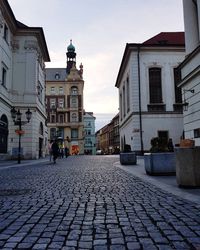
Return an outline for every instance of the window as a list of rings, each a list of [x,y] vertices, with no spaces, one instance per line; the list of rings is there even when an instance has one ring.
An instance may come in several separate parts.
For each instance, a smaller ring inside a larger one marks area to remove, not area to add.
[[[55,87],[51,87],[51,94],[55,94]]]
[[[50,108],[53,108],[51,109],[56,108],[56,100],[54,99],[50,99]]]
[[[63,87],[61,87],[63,86],[59,87],[59,94],[63,94]]]
[[[124,118],[126,114],[125,99],[125,88],[123,85],[123,114]]]
[[[55,77],[56,80],[59,80],[60,78],[60,76],[58,72],[56,72]]]
[[[42,86],[40,82],[38,82],[37,90],[38,94],[38,98],[41,103],[42,103],[42,98],[43,90]]]
[[[194,129],[194,138],[199,138],[200,136],[200,128],[196,128],[198,129]]]
[[[58,103],[59,107],[60,108],[64,108],[64,99],[59,99],[59,105]]]
[[[129,77],[127,77],[126,84],[126,89],[127,103],[127,114],[129,112],[130,108],[130,95],[129,82]]]
[[[123,113],[122,115],[123,112],[122,111],[122,94],[120,92],[120,119],[122,120]]]
[[[174,68],[174,80],[175,96],[175,103],[182,103],[182,97],[181,88],[176,86],[178,85],[178,84],[181,80],[181,71],[176,68]]]
[[[91,135],[91,130],[85,130],[86,135]]]
[[[64,116],[65,115],[61,114],[59,116],[59,121],[60,123],[64,123]]]
[[[73,122],[77,122],[77,114],[76,113],[72,113],[72,117],[71,121]]]
[[[78,129],[71,129],[71,138],[78,138]]]
[[[7,70],[5,66],[3,66],[2,69],[2,84],[5,88],[6,87],[7,75]]]
[[[7,43],[8,41],[8,28],[6,24],[4,26],[4,33],[3,37]]]
[[[150,103],[162,103],[162,93],[161,76],[161,68],[150,68],[149,71],[149,89],[150,99]]]
[[[71,95],[78,95],[78,88],[76,87],[71,87]]]
[[[56,122],[55,115],[51,115],[51,121],[49,122],[54,123]]]
[[[77,97],[71,97],[71,107],[76,108],[78,107],[78,104]]]

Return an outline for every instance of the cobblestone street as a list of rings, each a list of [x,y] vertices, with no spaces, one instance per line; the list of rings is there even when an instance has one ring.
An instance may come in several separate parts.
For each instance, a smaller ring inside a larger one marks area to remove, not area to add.
[[[57,164],[47,163],[41,163],[37,165],[17,167],[0,170],[0,249],[60,249],[64,250],[87,249],[101,250],[142,249],[152,250],[157,249],[200,249],[200,206],[172,195],[114,166],[120,156],[77,156],[58,160]]]

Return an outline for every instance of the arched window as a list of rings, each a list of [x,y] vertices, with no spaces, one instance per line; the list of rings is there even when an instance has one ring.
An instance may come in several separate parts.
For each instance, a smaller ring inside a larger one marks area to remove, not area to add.
[[[71,88],[71,95],[78,95],[78,88],[74,86],[72,87]]]
[[[42,122],[40,122],[39,133],[41,135],[43,135],[43,126]]]
[[[161,74],[161,68],[155,67],[149,69],[149,89],[150,99],[150,103],[162,103],[162,91]]]
[[[77,114],[76,113],[72,113],[72,122],[77,122]]]

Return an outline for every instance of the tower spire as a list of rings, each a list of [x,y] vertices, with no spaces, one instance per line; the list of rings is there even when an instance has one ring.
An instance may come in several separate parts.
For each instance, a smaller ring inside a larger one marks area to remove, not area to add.
[[[67,48],[67,54],[66,52],[67,60],[67,66],[66,71],[69,75],[71,69],[73,65],[76,65],[76,57],[75,48],[73,44],[72,43],[72,39],[70,39],[70,44]]]

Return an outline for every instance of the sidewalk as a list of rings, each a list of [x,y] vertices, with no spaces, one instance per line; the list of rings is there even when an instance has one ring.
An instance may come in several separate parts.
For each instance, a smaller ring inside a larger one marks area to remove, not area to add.
[[[36,160],[21,160],[21,162],[22,163],[18,164],[17,160],[6,160],[4,161],[5,160],[0,161],[0,170],[3,169],[5,169],[15,167],[23,166],[34,165],[40,163],[49,162],[49,156],[46,156],[48,157],[38,159]]]
[[[115,167],[116,166],[125,171],[134,175],[135,176],[140,178],[170,193],[178,196],[182,198],[196,203],[200,206],[200,188],[182,188],[178,187],[176,180],[176,176],[151,176],[146,174],[144,166],[144,161],[143,157],[138,156],[140,157],[137,157],[137,165],[122,165],[118,162],[115,163]]]

